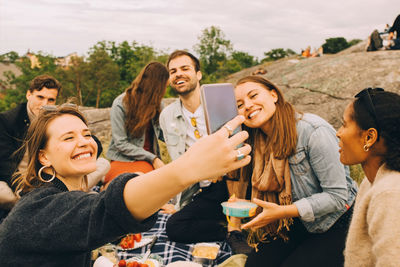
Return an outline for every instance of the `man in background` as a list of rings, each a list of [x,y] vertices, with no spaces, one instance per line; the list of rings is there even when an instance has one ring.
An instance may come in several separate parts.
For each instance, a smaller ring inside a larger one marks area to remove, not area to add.
[[[61,88],[61,84],[54,77],[47,75],[41,75],[36,77],[31,81],[30,86],[26,93],[26,97],[27,101],[18,105],[13,109],[0,113],[0,158],[2,159],[0,162],[0,223],[17,201],[17,197],[13,191],[12,178],[15,171],[23,171],[27,169],[28,155],[27,151],[19,150],[22,145],[31,121],[39,114],[43,106],[55,105],[57,97]],[[99,182],[109,169],[109,162],[103,158],[98,158],[96,171],[88,175],[88,182],[89,186],[93,186]],[[101,143],[94,137],[98,145],[99,155],[102,150]]]

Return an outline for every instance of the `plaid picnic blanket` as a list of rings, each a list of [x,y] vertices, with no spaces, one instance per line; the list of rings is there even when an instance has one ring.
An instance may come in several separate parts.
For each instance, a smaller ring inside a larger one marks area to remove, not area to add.
[[[153,228],[147,232],[143,232],[141,236],[152,236],[157,235],[158,239],[151,251],[151,254],[155,254],[159,256],[163,259],[163,264],[166,265],[172,262],[179,261],[192,261],[193,259],[191,252],[195,244],[187,244],[175,242],[170,241],[166,233],[166,223],[170,215],[159,212],[157,221]],[[224,261],[229,258],[232,254],[230,246],[224,241],[222,242],[214,242],[220,245],[220,250],[218,254],[216,260],[209,266],[216,266]],[[118,255],[120,259],[127,259],[136,255],[140,254],[144,254],[148,247],[148,245],[137,249],[129,250],[118,250]]]

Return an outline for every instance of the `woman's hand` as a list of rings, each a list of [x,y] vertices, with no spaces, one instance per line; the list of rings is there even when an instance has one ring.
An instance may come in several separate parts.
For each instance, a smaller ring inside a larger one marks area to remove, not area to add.
[[[174,214],[176,211],[175,206],[172,204],[166,204],[161,207],[161,211],[160,212],[168,214]]]
[[[284,218],[298,217],[299,216],[297,208],[294,204],[288,205],[280,205],[273,203],[264,201],[254,198],[253,202],[264,209],[264,210],[253,219],[249,222],[241,226],[242,229],[253,228],[258,228],[263,227],[277,220]]]
[[[230,137],[232,130],[236,128],[244,122],[244,116],[237,116],[214,134],[202,138],[189,148],[187,152],[177,159],[162,167],[129,180],[125,186],[124,193],[124,200],[127,207],[136,220],[142,220],[147,218],[159,209],[173,197],[190,185],[199,181],[223,175],[235,169],[240,168],[246,165],[250,162],[250,155],[251,148],[247,143],[238,148],[238,144],[243,144],[248,137],[248,133],[244,130]]]
[[[218,131],[211,135],[203,137],[188,149],[186,153],[171,163],[179,166],[178,167],[182,173],[185,173],[185,179],[191,179],[190,181],[186,180],[186,182],[194,183],[204,179],[207,179],[220,176],[233,170],[247,165],[250,161],[250,157],[249,154],[252,148],[247,144],[245,144],[239,148],[237,148],[239,144],[243,144],[248,137],[248,133],[246,131],[242,131],[232,136],[230,136],[231,131],[228,129],[235,129],[244,122],[244,116],[237,116]],[[238,159],[238,155],[243,155],[243,158]]]

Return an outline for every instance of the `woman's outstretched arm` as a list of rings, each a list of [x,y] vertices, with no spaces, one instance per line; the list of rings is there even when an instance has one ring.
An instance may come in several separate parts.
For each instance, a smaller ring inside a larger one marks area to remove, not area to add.
[[[135,219],[142,220],[150,216],[155,212],[171,198],[192,184],[201,180],[222,175],[228,172],[246,165],[250,162],[250,155],[251,147],[247,144],[239,148],[240,152],[247,156],[243,159],[237,160],[237,146],[245,141],[248,137],[248,133],[244,131],[238,133],[233,136],[229,137],[229,132],[224,126],[218,131],[211,135],[201,139],[188,149],[188,151],[179,158],[167,165],[163,167],[130,180],[126,185],[124,191],[124,200],[127,207]],[[226,124],[233,130],[245,121],[243,116],[238,116]]]

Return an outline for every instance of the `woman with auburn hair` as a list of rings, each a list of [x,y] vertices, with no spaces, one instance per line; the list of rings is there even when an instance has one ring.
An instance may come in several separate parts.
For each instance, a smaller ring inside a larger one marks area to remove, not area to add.
[[[90,266],[91,251],[105,244],[116,240],[127,233],[136,233],[149,230],[157,218],[157,211],[164,203],[187,187],[206,178],[218,176],[250,163],[250,146],[235,148],[246,139],[248,134],[243,131],[229,138],[229,129],[238,127],[244,120],[242,116],[238,116],[226,124],[224,128],[212,135],[202,138],[178,159],[158,169],[139,176],[129,173],[118,176],[110,183],[107,189],[99,193],[88,193],[81,190],[85,188],[85,176],[96,169],[96,159],[97,145],[93,139],[83,116],[76,108],[62,106],[55,109],[43,111],[31,125],[28,131],[25,146],[29,152],[28,170],[16,180],[18,191],[22,196],[6,218],[0,225],[0,266]],[[247,155],[244,159],[237,159],[238,154]]]
[[[345,266],[361,266],[365,267],[372,266],[397,266],[400,262],[400,255],[399,251],[400,245],[400,217],[399,213],[400,207],[400,95],[392,92],[387,92],[380,88],[366,88],[357,94],[355,99],[345,109],[343,117],[343,124],[336,134],[340,140],[340,159],[343,164],[361,164],[365,177],[361,183],[359,192],[356,199],[353,216],[350,226],[345,248]]]
[[[107,154],[107,158],[111,160],[111,168],[105,178],[105,183],[107,183],[120,174],[127,172],[140,172],[145,173],[158,168],[164,165],[160,158],[160,153],[158,143],[158,139],[163,139],[161,129],[158,121],[161,108],[161,102],[166,90],[167,83],[169,78],[169,72],[163,64],[156,62],[152,62],[145,66],[129,87],[113,101],[110,114],[111,120],[112,137]]]
[[[281,91],[269,81],[259,76],[248,76],[238,81],[235,92],[239,114],[245,116],[245,128],[249,133],[249,144],[253,147],[252,164],[240,171],[240,182],[235,182],[231,191],[240,198],[250,198],[262,208],[254,219],[240,226],[240,221],[236,220],[237,225],[231,225],[230,228],[249,229],[249,242],[258,248],[249,255],[245,266],[343,266],[343,252],[347,230],[357,189],[355,182],[349,177],[349,169],[339,161],[338,142],[334,128],[324,120],[316,115],[296,112],[291,104],[286,102]]]

